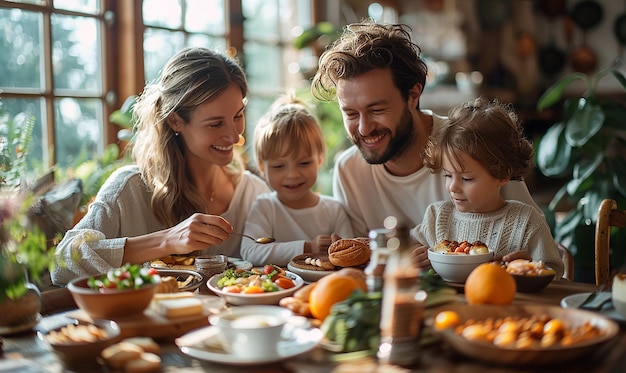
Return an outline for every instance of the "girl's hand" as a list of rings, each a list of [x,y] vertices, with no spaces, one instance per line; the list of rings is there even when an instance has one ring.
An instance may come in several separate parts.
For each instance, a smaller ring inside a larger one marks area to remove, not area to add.
[[[431,269],[431,264],[428,258],[428,247],[418,243],[413,245],[412,246],[412,254],[411,256],[415,267],[422,269]]]
[[[521,259],[532,260],[532,258],[528,252],[523,250],[519,250],[499,257],[495,257],[492,261],[499,262],[510,262],[517,259]]]
[[[168,229],[165,239],[165,244],[171,249],[170,253],[181,254],[186,254],[198,250],[204,250],[211,246],[217,245],[228,239],[233,229],[232,225],[221,216],[196,213],[172,228]]]
[[[311,251],[314,253],[324,252],[328,252],[329,247],[333,241],[330,235],[319,235],[315,237],[315,238],[311,243]]]

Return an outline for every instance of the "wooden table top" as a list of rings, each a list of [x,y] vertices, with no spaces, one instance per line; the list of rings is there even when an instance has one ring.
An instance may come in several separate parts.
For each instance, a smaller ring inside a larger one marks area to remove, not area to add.
[[[253,371],[258,373],[273,372],[319,373],[328,372],[338,373],[351,372],[473,372],[499,373],[516,372],[552,372],[556,371],[579,372],[618,372],[623,370],[626,365],[626,325],[621,324],[617,338],[595,353],[584,358],[556,366],[528,367],[518,366],[514,364],[500,365],[491,364],[467,358],[455,352],[448,346],[440,341],[420,347],[416,352],[420,354],[420,359],[415,365],[407,368],[381,366],[374,357],[346,360],[344,355],[338,355],[318,347],[309,352],[279,363],[255,366],[228,366],[195,359],[183,354],[171,340],[160,340],[163,372],[175,371],[188,372],[242,372]],[[23,372],[55,372],[68,371],[46,344],[38,339],[32,330],[23,333],[2,337],[4,354],[0,360],[0,371],[9,370]],[[555,281],[542,291],[534,294],[517,294],[514,304],[528,304],[559,305],[562,298],[572,294],[594,291],[595,285],[562,281]],[[38,326],[54,325],[65,313],[59,313],[45,316]],[[104,372],[108,369],[95,363],[91,366],[81,367],[79,372]],[[58,291],[58,297],[66,296],[63,291]]]

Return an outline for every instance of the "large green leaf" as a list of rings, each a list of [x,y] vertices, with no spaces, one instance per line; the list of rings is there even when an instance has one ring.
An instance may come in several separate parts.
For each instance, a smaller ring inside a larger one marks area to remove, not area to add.
[[[546,90],[538,100],[537,109],[540,111],[553,105],[557,103],[561,98],[565,90],[570,84],[576,80],[580,79],[586,82],[589,87],[590,82],[588,77],[584,74],[578,73],[574,73],[563,78],[558,81],[552,86]]]
[[[555,230],[555,240],[558,242],[563,242],[565,237],[568,237],[572,235],[576,227],[581,223],[583,219],[583,215],[582,211],[576,210],[572,210],[556,225]]]
[[[580,98],[578,102],[578,108],[577,113],[569,118],[570,119],[566,122],[565,137],[566,141],[573,147],[579,147],[587,143],[588,140],[601,130],[605,117],[602,107],[583,98]]]
[[[612,75],[615,77],[625,90],[626,90],[626,79],[622,73],[620,71],[616,70],[611,70]]]
[[[609,160],[613,174],[612,172],[613,185],[622,196],[626,197],[626,160],[623,158],[618,158],[614,160]]]
[[[557,123],[548,129],[537,145],[537,153],[536,157],[537,165],[541,172],[548,177],[553,176],[559,176],[565,173],[568,169],[570,162],[572,149],[567,143],[564,138],[564,131],[565,125],[562,123]]]

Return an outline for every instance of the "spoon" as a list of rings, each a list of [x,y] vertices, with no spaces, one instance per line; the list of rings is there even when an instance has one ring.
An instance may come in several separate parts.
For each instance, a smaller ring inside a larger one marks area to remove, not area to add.
[[[271,237],[263,237],[255,238],[248,235],[244,234],[240,232],[231,232],[231,234],[235,234],[240,235],[243,237],[245,237],[254,241],[257,243],[262,244],[268,244],[274,242],[275,242],[275,238]]]

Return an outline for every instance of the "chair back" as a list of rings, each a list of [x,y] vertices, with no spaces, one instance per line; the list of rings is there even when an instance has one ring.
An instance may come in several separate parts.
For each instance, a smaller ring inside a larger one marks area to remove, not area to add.
[[[610,267],[610,243],[611,227],[618,227],[622,228],[626,227],[626,211],[618,209],[616,201],[612,199],[604,199],[601,204],[597,216],[595,238],[595,269],[596,285],[602,285],[609,286],[612,279]]]

